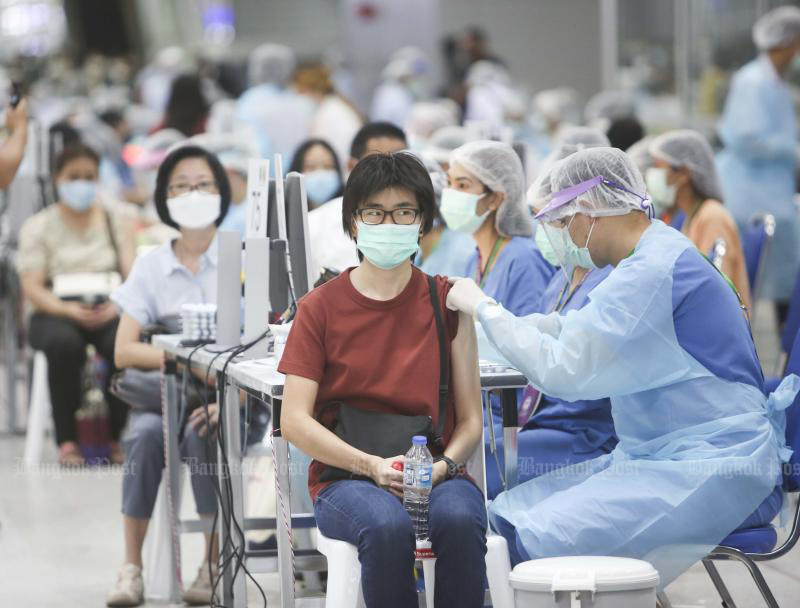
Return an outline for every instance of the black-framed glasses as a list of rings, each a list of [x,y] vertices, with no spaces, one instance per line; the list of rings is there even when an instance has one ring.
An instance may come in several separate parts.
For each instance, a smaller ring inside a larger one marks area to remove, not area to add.
[[[364,208],[358,210],[356,214],[364,224],[373,225],[383,224],[386,215],[390,215],[394,224],[403,225],[410,225],[415,223],[420,213],[420,209],[410,208],[399,208],[389,211],[379,208]]]
[[[181,182],[174,184],[168,185],[168,194],[171,196],[180,196],[195,190],[206,193],[217,193],[217,185],[215,181],[211,180],[205,180],[193,185],[185,182]]]

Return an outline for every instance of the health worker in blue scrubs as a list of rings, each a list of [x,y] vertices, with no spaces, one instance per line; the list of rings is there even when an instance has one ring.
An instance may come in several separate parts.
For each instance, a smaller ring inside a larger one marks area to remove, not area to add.
[[[555,270],[542,256],[532,238],[532,228],[530,212],[525,203],[525,180],[521,160],[509,145],[493,141],[477,141],[468,143],[453,151],[448,168],[448,187],[442,193],[440,212],[449,229],[471,235],[477,246],[466,267],[467,276],[473,277],[484,291],[516,315],[528,314],[534,311]]]
[[[537,217],[563,267],[615,267],[593,291],[584,307],[563,316],[556,313],[515,316],[482,291],[471,279],[459,279],[448,294],[447,306],[474,315],[493,344],[539,391],[571,401],[609,397],[618,443],[610,454],[541,475],[500,494],[490,505],[490,522],[508,541],[513,561],[568,555],[607,555],[644,559],[656,566],[662,589],[737,528],[767,524],[773,514],[758,508],[780,490],[781,466],[791,454],[784,441],[785,411],[800,390],[800,378],[791,374],[768,397],[745,310],[733,287],[684,235],[652,218],[642,175],[624,152],[610,148],[591,148],[577,152],[553,166],[551,177],[553,196]]]

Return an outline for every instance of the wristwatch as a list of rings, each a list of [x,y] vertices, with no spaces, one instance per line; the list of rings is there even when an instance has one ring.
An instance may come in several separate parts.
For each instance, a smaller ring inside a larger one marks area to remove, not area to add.
[[[453,479],[459,472],[460,466],[447,456],[443,455],[436,458],[436,462],[443,461],[446,463],[447,467],[446,469],[445,480]]]

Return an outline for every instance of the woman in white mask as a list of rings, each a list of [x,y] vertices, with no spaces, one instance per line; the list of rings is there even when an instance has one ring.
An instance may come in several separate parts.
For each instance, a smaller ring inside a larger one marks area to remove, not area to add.
[[[681,225],[672,224],[687,236],[703,254],[710,256],[717,240],[724,239],[726,250],[721,270],[730,278],[750,311],[750,288],[745,260],[738,229],[734,217],[723,204],[713,151],[704,137],[693,130],[675,130],[660,135],[651,142],[648,149],[654,165],[645,171],[647,188],[658,214],[669,211],[683,213],[684,218]]]
[[[448,170],[448,187],[442,191],[440,212],[449,229],[459,231],[472,236],[477,246],[474,254],[467,261],[467,276],[475,279],[484,291],[516,315],[524,315],[536,311],[538,302],[555,270],[544,258],[532,238],[532,220],[524,199],[525,180],[521,162],[512,148],[506,144],[492,141],[474,141],[457,148],[451,155]]]
[[[56,439],[61,463],[72,465],[84,463],[79,447],[75,414],[82,400],[81,374],[86,358],[87,344],[95,345],[96,351],[111,362],[118,315],[116,305],[94,292],[90,303],[77,298],[61,299],[52,288],[53,282],[62,279],[76,286],[76,274],[92,274],[104,284],[111,284],[115,273],[125,277],[130,269],[134,255],[132,223],[115,210],[107,210],[97,199],[99,156],[90,148],[81,144],[71,144],[55,158],[54,171],[55,203],[40,211],[26,221],[20,232],[17,265],[23,292],[33,307],[28,334],[32,347],[45,353],[49,363],[48,377]],[[123,404],[109,395],[112,461],[121,462],[122,456],[117,440],[125,424],[126,409]]]
[[[171,152],[162,163],[157,174],[154,200],[159,215],[164,223],[179,230],[180,236],[137,259],[127,281],[112,294],[112,299],[122,312],[115,345],[115,360],[119,368],[158,369],[163,362],[163,351],[141,340],[142,330],[155,324],[175,329],[182,305],[193,303],[216,304],[217,268],[216,232],[230,205],[230,186],[224,169],[215,155],[196,145],[187,145]],[[122,440],[126,464],[123,476],[122,505],[126,558],[107,600],[108,606],[134,606],[143,603],[142,546],[154,505],[164,462],[162,422],[159,408],[149,405],[132,412]],[[191,458],[203,468],[203,462],[209,466],[205,439],[217,424],[218,410],[216,403],[208,406],[209,420],[205,420],[205,408],[199,407],[190,414],[181,448],[184,457]],[[217,556],[216,544],[206,535],[206,559],[200,567],[197,578],[183,594],[184,601],[191,604],[209,604],[212,584],[208,571],[216,572]],[[210,523],[217,509],[213,477],[193,474],[192,483],[198,514]]]

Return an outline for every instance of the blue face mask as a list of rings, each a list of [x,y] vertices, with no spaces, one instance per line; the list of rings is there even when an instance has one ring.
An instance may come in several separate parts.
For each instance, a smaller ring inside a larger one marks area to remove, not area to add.
[[[372,225],[359,222],[356,242],[357,248],[367,259],[371,263],[377,267],[386,270],[392,269],[398,266],[415,254],[419,248],[420,224],[403,225],[389,224]]]
[[[310,171],[304,175],[306,192],[309,202],[316,205],[320,205],[329,201],[334,197],[341,186],[341,180],[338,173],[332,169]]]
[[[64,203],[73,210],[79,212],[85,212],[91,207],[96,198],[96,192],[97,186],[96,182],[88,180],[74,180],[72,181],[62,182],[57,186],[57,190],[60,201]]]

